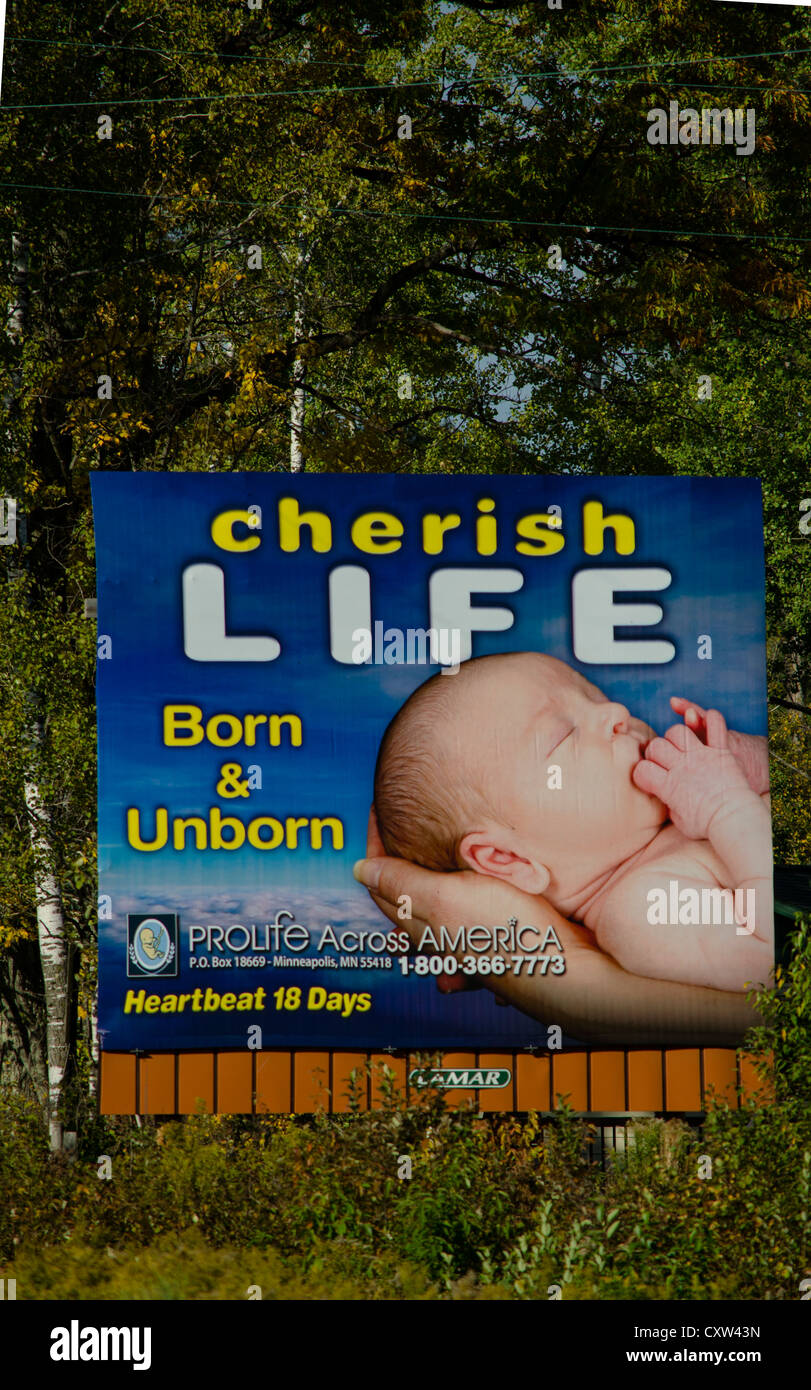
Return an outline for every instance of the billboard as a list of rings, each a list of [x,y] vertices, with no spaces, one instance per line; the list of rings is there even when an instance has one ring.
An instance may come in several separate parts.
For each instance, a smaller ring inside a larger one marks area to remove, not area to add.
[[[494,1048],[736,1043],[753,1019],[748,987],[766,983],[773,961],[765,664],[763,532],[759,483],[743,479],[147,473],[92,475],[98,578],[99,912],[99,1029],[106,1050],[233,1047]]]

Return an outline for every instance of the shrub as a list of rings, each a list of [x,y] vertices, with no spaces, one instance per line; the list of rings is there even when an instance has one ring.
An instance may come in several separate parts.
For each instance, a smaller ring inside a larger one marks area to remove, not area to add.
[[[800,1281],[811,1274],[811,931],[801,924],[792,963],[760,1001],[764,1021],[751,1040],[774,1103],[712,1104],[700,1133],[677,1121],[650,1121],[630,1127],[627,1153],[604,1173],[587,1162],[588,1127],[565,1109],[552,1122],[447,1110],[441,1093],[428,1091],[407,1105],[390,1082],[384,1083],[382,1108],[364,1113],[356,1087],[345,1116],[259,1118],[199,1115],[165,1124],[94,1120],[75,1163],[51,1159],[40,1110],[11,1095],[0,1096],[0,1277],[15,1277],[22,1297],[243,1298],[250,1283],[272,1298],[547,1299],[552,1284],[568,1299],[797,1299]],[[100,1179],[95,1147],[112,1157],[112,1181]],[[397,1178],[400,1155],[411,1158],[411,1180]]]

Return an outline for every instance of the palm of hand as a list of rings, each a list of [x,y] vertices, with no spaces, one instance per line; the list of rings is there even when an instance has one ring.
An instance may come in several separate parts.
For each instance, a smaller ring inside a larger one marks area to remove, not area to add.
[[[400,917],[391,894],[369,890],[375,903],[394,925],[407,931],[413,945],[418,947],[429,925],[435,931],[442,925],[451,926],[506,923],[514,916],[521,924],[535,926],[543,933],[549,908],[545,902],[497,880],[466,870],[450,873],[434,873],[400,861],[389,861],[403,866],[412,900],[408,904],[409,917]],[[583,951],[603,956],[592,933],[578,924],[558,919],[555,927],[565,954]],[[378,858],[386,854],[372,806],[370,813],[367,834],[367,858]]]

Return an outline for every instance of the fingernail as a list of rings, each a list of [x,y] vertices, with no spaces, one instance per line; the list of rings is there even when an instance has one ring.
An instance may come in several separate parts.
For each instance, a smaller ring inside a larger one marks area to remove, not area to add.
[[[360,859],[353,865],[353,875],[355,879],[369,888],[375,889],[379,886],[380,872],[380,866],[375,860],[367,859]]]

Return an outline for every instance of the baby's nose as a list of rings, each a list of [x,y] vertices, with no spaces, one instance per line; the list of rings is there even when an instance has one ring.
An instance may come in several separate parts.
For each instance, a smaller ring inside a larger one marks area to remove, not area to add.
[[[610,735],[628,733],[630,726],[630,714],[627,708],[619,703],[611,702],[605,715],[606,727]]]

